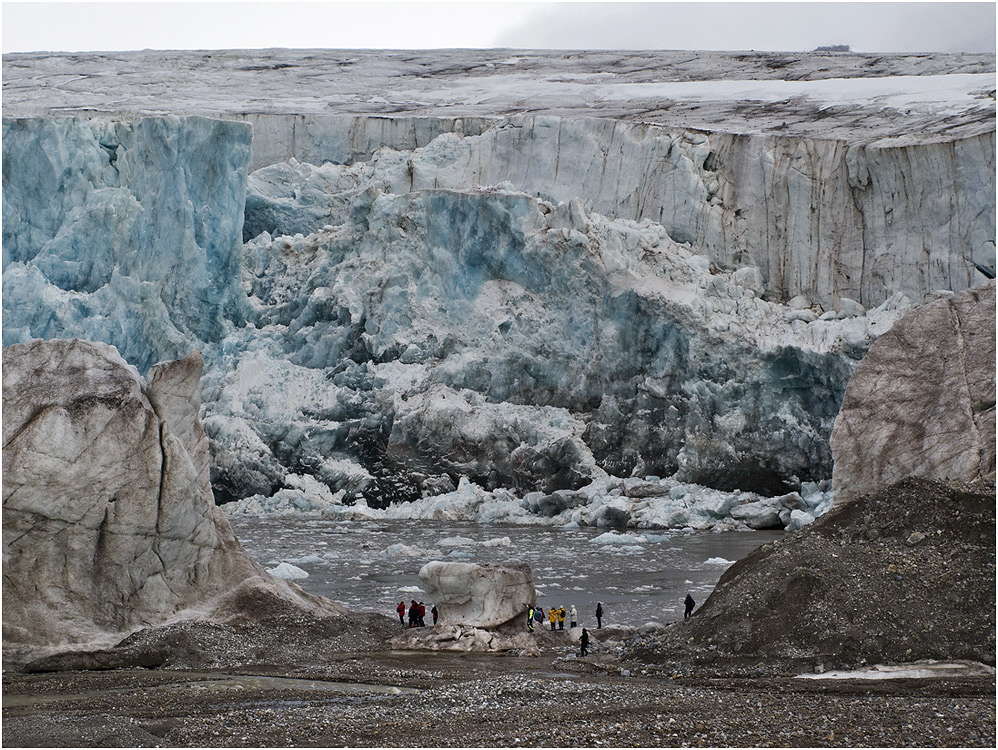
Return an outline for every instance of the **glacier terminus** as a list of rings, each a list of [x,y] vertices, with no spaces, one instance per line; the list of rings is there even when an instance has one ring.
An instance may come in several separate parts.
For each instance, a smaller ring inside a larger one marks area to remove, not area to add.
[[[300,511],[337,516],[436,514],[448,506],[469,520],[706,528],[793,527],[827,510],[832,503],[830,435],[847,382],[873,341],[913,306],[993,278],[995,261],[994,58],[963,55],[956,70],[931,56],[787,55],[780,57],[638,52],[614,64],[610,56],[463,50],[436,53],[279,51],[210,53],[30,54],[5,56],[3,142],[3,344],[40,338],[82,338],[110,343],[139,371],[199,349],[204,359],[202,422],[211,447],[213,494],[234,513]]]

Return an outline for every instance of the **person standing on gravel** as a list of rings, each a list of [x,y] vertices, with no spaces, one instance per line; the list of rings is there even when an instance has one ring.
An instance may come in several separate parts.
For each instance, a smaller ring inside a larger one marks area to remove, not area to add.
[[[573,604],[571,607],[569,614],[570,622],[570,628],[574,628],[577,627],[577,622],[578,618],[576,606]]]
[[[598,625],[598,629],[601,629],[602,625],[601,621],[603,614],[603,610],[601,602],[597,602],[596,611],[595,613]]]
[[[438,610],[435,604],[434,604],[431,610],[431,613],[433,620],[434,627],[436,625],[438,618]]]
[[[587,650],[589,643],[589,637],[587,629],[583,627],[580,642],[580,653],[579,655],[583,657],[587,655]]]
[[[685,606],[684,619],[688,619],[691,615],[696,605],[695,601],[688,592],[684,602]]]
[[[552,606],[548,612],[548,617],[551,631],[556,630],[557,613],[556,609]]]
[[[560,605],[557,612],[558,628],[560,630],[564,630],[566,611],[563,605]]]
[[[396,610],[400,620],[400,624],[403,628],[405,625],[405,616],[406,608],[403,600],[398,603]]]
[[[527,626],[529,631],[533,632],[534,628],[534,608],[524,603],[527,610]]]

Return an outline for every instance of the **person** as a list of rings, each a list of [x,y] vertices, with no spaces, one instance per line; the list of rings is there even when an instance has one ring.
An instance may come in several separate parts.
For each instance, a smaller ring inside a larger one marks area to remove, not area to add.
[[[421,601],[418,604],[417,618],[417,622],[419,627],[425,627],[425,622],[424,620],[426,611],[425,606]]]
[[[576,606],[573,604],[571,607],[569,614],[570,622],[570,628],[574,628],[577,627],[577,620],[578,618]]]
[[[598,602],[595,613],[598,625],[598,629],[602,628],[601,622],[603,614],[603,610],[601,602]]]
[[[418,606],[416,600],[411,600],[411,602],[408,611],[408,627],[412,628],[416,626],[417,617],[418,613]]]
[[[559,630],[564,630],[566,611],[562,604],[557,611],[558,627]]]
[[[434,603],[434,605],[431,610],[433,621],[434,626],[436,625],[438,617],[438,610],[436,605]]]
[[[400,624],[403,628],[405,625],[405,615],[406,609],[404,601],[400,601],[397,606],[396,610],[400,620]]]
[[[556,609],[553,607],[551,607],[548,612],[548,617],[551,631],[556,630],[557,613]]]
[[[684,603],[685,603],[685,608],[684,619],[688,619],[691,615],[696,605],[695,601],[689,593],[687,593]]]
[[[543,608],[537,607],[534,611],[534,619],[536,623],[542,624],[544,619],[544,612]]]
[[[524,603],[524,605],[527,609],[527,626],[530,631],[533,632],[534,626],[534,607],[528,605]]]
[[[586,656],[589,643],[589,637],[587,629],[583,628],[580,641],[580,656]]]

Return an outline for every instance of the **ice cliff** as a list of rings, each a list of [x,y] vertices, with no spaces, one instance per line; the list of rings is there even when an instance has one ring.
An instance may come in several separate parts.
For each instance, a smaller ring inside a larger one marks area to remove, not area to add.
[[[871,343],[910,306],[939,289],[960,290],[994,273],[994,101],[978,96],[988,77],[979,66],[959,75],[908,76],[889,99],[857,83],[824,111],[832,138],[805,131],[818,80],[746,103],[760,127],[695,124],[679,85],[607,81],[608,72],[579,67],[579,78],[549,78],[549,90],[598,91],[597,102],[523,116],[500,62],[484,62],[485,73],[436,89],[391,55],[362,64],[402,71],[385,90],[413,106],[365,105],[359,93],[337,98],[353,78],[305,76],[301,85],[339,87],[323,113],[291,87],[270,108],[207,87],[218,107],[197,103],[197,90],[238,57],[200,58],[194,85],[177,69],[185,98],[164,89],[157,105],[181,116],[149,110],[147,80],[132,95],[129,77],[147,63],[137,52],[134,71],[115,81],[120,99],[93,108],[103,94],[45,89],[55,77],[22,78],[21,68],[116,66],[104,58],[5,57],[3,343],[74,336],[109,342],[140,369],[198,348],[205,357],[203,424],[211,444],[216,499],[267,498],[290,492],[300,503],[368,501],[373,506],[456,491],[464,476],[485,491],[540,492],[541,505],[559,506],[558,495],[622,477],[671,477],[659,495],[675,505],[672,489],[701,485],[738,496],[736,489],[780,496],[832,474],[829,436],[847,381]],[[593,118],[605,100],[625,109],[665,94],[675,97],[681,122],[658,102],[656,122],[642,122],[634,110]],[[718,87],[700,86],[717,116],[745,117]],[[910,107],[921,135],[904,135],[881,108]],[[277,61],[274,68],[248,67],[263,92],[276,69],[294,77],[298,65]],[[816,503],[765,511],[771,516],[825,506]],[[445,96],[465,97],[459,118]]]
[[[512,183],[519,190],[556,203],[580,198],[585,210],[608,216],[659,223],[669,236],[726,267],[758,266],[768,298],[786,301],[800,294],[829,309],[843,296],[874,307],[898,291],[918,301],[928,290],[965,288],[994,274],[995,141],[993,132],[961,139],[902,146],[888,139],[874,142],[696,130],[608,119],[513,116],[486,121],[472,118],[432,121],[398,118],[389,127],[381,117],[310,117],[296,126],[292,157],[313,163],[368,164],[378,187],[391,192]],[[259,116],[249,118],[255,127],[254,150],[279,159],[273,133]],[[294,234],[295,225],[247,217],[246,237],[276,226]],[[398,154],[374,153],[383,145],[398,149]]]

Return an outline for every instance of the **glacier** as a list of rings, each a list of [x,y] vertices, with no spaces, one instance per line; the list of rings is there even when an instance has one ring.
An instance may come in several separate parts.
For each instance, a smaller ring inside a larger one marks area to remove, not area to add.
[[[564,111],[517,114],[501,100],[516,91],[499,66],[459,87],[396,93],[416,105],[387,114],[359,106],[361,92],[330,100],[324,113],[292,87],[269,112],[227,89],[210,106],[165,90],[155,105],[129,88],[147,60],[178,64],[168,53],[135,53],[116,100],[100,104],[101,91],[45,90],[56,77],[25,80],[21,69],[118,64],[102,57],[5,56],[3,142],[3,344],[39,338],[83,338],[109,342],[140,371],[198,348],[204,357],[202,422],[212,450],[212,489],[230,513],[312,513],[345,518],[464,518],[482,522],[681,528],[797,527],[831,504],[829,437],[847,381],[873,341],[915,304],[962,289],[994,273],[994,104],[977,93],[994,77],[970,59],[968,73],[898,82],[892,99],[875,85],[846,81],[756,81],[757,128],[738,124],[732,84],[703,89],[734,126],[709,128],[666,112],[650,123],[629,112],[600,117]],[[668,95],[685,118],[692,116],[679,85],[611,80],[587,68],[585,76],[520,86],[590,86],[609,107]],[[830,138],[802,131],[821,106]],[[915,134],[898,131],[885,107],[915,119]],[[405,68],[394,53],[380,62],[360,56],[363,65]],[[237,56],[201,62],[214,75]],[[444,95],[470,101],[456,117]]]

